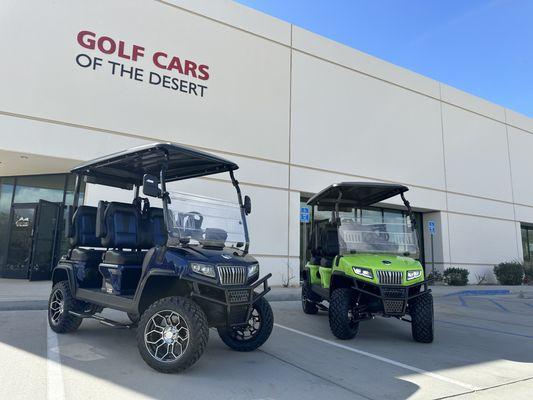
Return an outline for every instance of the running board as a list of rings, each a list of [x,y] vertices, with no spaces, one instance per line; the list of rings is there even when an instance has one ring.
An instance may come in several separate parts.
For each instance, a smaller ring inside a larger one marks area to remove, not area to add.
[[[329,311],[329,308],[321,303],[315,303],[318,308],[323,311]]]
[[[70,314],[83,319],[87,318],[94,319],[98,321],[102,324],[108,326],[119,328],[130,329],[137,326],[136,324],[126,324],[114,321],[101,316],[96,315],[92,314],[85,314],[72,311],[69,311]]]

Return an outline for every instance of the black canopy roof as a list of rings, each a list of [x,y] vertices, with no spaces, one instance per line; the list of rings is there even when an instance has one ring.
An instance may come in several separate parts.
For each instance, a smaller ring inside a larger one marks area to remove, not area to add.
[[[226,172],[238,169],[238,165],[228,160],[200,151],[172,143],[154,143],[136,147],[93,160],[78,166],[71,170],[74,173],[85,175],[87,182],[130,189],[135,185],[141,185],[144,174],[159,176],[161,168],[165,162],[167,163],[165,178],[167,182]]]
[[[331,185],[321,191],[310,199],[306,204],[313,205],[333,205],[339,200],[339,207],[365,207],[405,192],[409,190],[406,186],[394,184],[365,182],[344,182]]]

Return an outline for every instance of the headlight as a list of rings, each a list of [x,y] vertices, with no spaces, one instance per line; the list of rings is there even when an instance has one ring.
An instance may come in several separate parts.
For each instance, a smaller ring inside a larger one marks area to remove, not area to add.
[[[373,279],[373,274],[371,270],[366,268],[358,267],[353,267],[353,270],[355,274],[369,279]]]
[[[422,275],[422,271],[420,270],[413,270],[411,271],[407,271],[407,281],[413,280],[418,278]]]
[[[248,266],[248,278],[249,278],[257,274],[258,274],[259,270],[259,264],[252,264]]]
[[[215,276],[215,269],[213,265],[204,264],[196,263],[191,263],[190,265],[193,272],[209,277],[214,278]]]

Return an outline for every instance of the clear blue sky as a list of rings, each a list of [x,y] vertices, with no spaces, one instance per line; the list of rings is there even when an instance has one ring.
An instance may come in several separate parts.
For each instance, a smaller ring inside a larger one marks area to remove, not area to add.
[[[533,118],[533,0],[273,0],[236,0],[239,2],[372,55],[448,84],[529,116]]]

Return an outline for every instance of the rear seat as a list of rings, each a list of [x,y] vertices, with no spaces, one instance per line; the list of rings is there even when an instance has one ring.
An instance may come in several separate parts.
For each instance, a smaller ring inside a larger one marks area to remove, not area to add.
[[[141,265],[144,257],[144,253],[136,250],[140,249],[141,239],[140,223],[141,217],[140,212],[134,205],[125,203],[113,202],[108,203],[100,202],[98,212],[100,216],[98,232],[101,238],[101,246],[113,249],[106,251],[103,259],[104,263],[125,265]],[[123,249],[131,249],[127,252]]]
[[[147,207],[142,214],[138,203],[130,204],[114,202],[109,203],[101,202],[99,206],[98,215],[99,226],[97,230],[103,247],[113,248],[105,252],[102,263],[99,268],[104,279],[102,290],[108,293],[122,295],[128,295],[134,293],[141,275],[143,262],[147,252],[141,250],[153,248],[154,246],[166,244],[167,236],[163,218],[163,210],[159,208],[153,208]]]
[[[97,210],[95,207],[85,206],[79,206],[76,210],[72,218],[72,235],[69,239],[70,244],[72,249],[70,253],[70,260],[74,261],[97,262],[102,261],[103,250],[99,250],[83,248],[77,246],[97,247],[101,247],[100,239],[96,235],[96,218]]]

